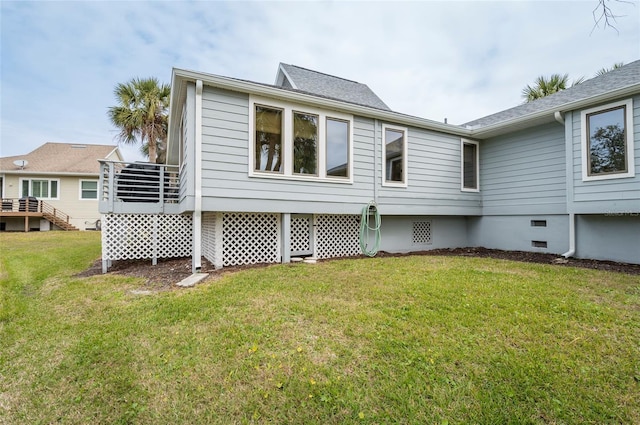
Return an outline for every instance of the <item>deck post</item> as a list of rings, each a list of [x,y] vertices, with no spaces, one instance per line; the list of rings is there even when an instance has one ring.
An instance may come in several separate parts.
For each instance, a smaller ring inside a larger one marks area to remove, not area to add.
[[[282,263],[291,263],[291,213],[282,213],[281,216],[281,257]]]

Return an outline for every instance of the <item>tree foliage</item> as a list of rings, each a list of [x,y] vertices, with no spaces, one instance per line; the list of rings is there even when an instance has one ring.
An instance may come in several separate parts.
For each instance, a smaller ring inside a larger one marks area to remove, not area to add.
[[[559,74],[553,74],[549,77],[541,76],[537,77],[533,85],[527,85],[522,91],[522,96],[525,100],[525,102],[530,102],[560,91],[572,86],[579,84],[584,80],[583,76],[569,85],[569,78],[568,74],[561,75]]]
[[[624,130],[617,124],[613,124],[597,128],[591,137],[590,144],[590,165],[592,174],[608,173],[625,170],[626,165]]]
[[[108,115],[113,125],[119,129],[118,141],[128,144],[141,144],[141,152],[147,155],[151,163],[156,163],[158,159],[163,161],[167,138],[168,126],[168,113],[170,94],[170,87],[166,84],[160,84],[158,80],[154,77],[145,79],[135,78],[125,83],[118,83],[113,91],[119,105],[108,108]]]

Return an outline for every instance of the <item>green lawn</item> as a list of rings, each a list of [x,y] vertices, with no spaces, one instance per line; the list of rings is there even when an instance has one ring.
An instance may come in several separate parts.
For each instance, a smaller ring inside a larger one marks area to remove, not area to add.
[[[0,424],[127,424],[298,423],[302,424],[383,423],[432,424],[575,424],[640,423],[640,277],[559,266],[517,263],[491,259],[418,256],[330,261],[317,264],[276,265],[220,275],[195,287],[137,295],[132,290],[144,288],[142,281],[121,276],[73,277],[100,256],[98,232],[47,232],[24,234],[0,234]]]

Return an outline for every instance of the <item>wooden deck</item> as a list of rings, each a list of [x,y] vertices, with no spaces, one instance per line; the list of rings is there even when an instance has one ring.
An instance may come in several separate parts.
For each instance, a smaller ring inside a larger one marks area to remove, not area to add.
[[[24,218],[24,231],[29,232],[29,218],[42,218],[48,220],[49,222],[63,230],[71,231],[80,230],[70,223],[70,217],[65,213],[55,208],[43,201],[32,198],[11,199],[7,198],[3,198],[1,202],[0,217],[19,217]]]

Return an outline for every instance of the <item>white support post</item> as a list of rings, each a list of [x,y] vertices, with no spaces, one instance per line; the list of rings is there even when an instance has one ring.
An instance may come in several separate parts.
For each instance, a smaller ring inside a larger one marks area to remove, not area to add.
[[[282,263],[290,263],[291,259],[291,213],[281,213],[281,254]]]

